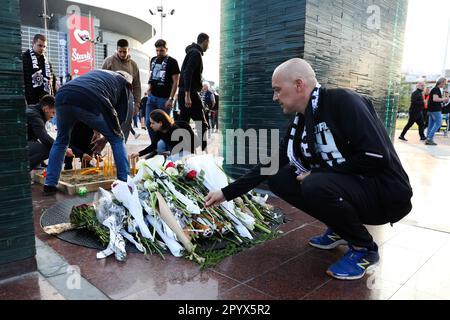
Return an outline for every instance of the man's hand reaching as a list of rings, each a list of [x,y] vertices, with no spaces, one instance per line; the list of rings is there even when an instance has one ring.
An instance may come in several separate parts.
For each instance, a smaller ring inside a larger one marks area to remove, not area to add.
[[[100,133],[96,132],[94,132],[94,135],[91,141],[92,149],[90,150],[92,150],[94,154],[101,154],[102,151],[105,147],[107,142],[106,138],[101,135]]]

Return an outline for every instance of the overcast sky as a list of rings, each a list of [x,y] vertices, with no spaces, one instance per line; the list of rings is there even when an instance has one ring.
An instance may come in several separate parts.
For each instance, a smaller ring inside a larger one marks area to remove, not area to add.
[[[403,62],[403,71],[413,71],[425,74],[441,74],[444,62],[445,47],[447,43],[448,33],[450,18],[450,1],[446,0],[409,0],[409,6],[405,38],[405,42]],[[446,69],[450,69],[450,46],[446,58]]]
[[[207,32],[210,36],[210,49],[204,54],[204,78],[217,82],[219,81],[220,29],[220,0],[163,0],[163,6],[165,13],[175,9],[175,15],[163,18],[163,38],[167,40],[169,45],[169,54],[178,60],[180,67],[185,55],[185,47],[196,40],[197,35],[201,32]],[[427,74],[440,74],[444,64],[444,55],[450,19],[450,0],[409,0],[409,6],[407,24],[405,36],[405,44],[402,71],[408,71]],[[144,48],[153,56],[154,52],[153,44],[160,36],[161,17],[150,15],[148,8],[157,13],[156,7],[161,5],[161,0],[151,0],[147,1],[131,0],[76,0],[79,2],[107,8],[129,14],[147,21],[155,27],[157,32],[155,37],[145,44]],[[450,50],[449,48],[445,66],[450,70]]]

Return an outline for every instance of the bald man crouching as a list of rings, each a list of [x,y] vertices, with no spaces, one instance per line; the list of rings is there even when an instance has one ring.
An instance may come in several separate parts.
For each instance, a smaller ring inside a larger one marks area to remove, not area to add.
[[[210,192],[206,198],[206,206],[216,206],[224,201],[228,201],[248,192],[267,178],[271,189],[276,195],[325,224],[329,227],[324,234],[310,239],[309,244],[319,249],[330,250],[340,245],[348,245],[349,249],[343,257],[328,268],[327,274],[337,279],[352,280],[361,278],[379,262],[378,246],[364,225],[380,225],[397,222],[411,211],[412,188],[391,141],[371,102],[365,98],[352,91],[344,89],[326,89],[321,87],[316,79],[315,72],[307,62],[301,59],[292,59],[277,67],[273,74],[272,85],[274,93],[273,100],[279,103],[284,113],[295,114],[295,118],[280,146],[279,155],[280,170],[272,176],[261,174],[263,165],[258,165],[247,174],[228,186],[219,191]]]

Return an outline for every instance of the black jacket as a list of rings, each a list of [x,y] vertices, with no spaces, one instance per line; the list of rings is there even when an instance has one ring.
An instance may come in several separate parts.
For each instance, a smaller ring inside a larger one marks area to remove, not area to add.
[[[129,129],[134,104],[131,90],[131,86],[122,76],[115,72],[104,70],[94,70],[73,80],[61,87],[55,98],[56,107],[76,105],[89,111],[97,115],[102,114],[111,129],[118,136],[122,136],[122,130],[127,135],[125,131]]]
[[[183,121],[176,121],[170,129],[165,133],[160,131],[156,132],[155,138],[152,142],[150,146],[143,150],[139,151],[139,156],[143,156],[149,154],[153,155],[156,152],[158,143],[161,139],[172,149],[180,143],[182,143],[183,149],[189,151],[193,154],[195,153],[195,149],[199,144],[193,131],[189,124]],[[185,141],[181,138],[178,140],[172,141],[172,136],[175,130],[182,129],[187,130],[190,137],[190,141]]]
[[[411,98],[411,105],[409,111],[413,113],[423,112],[425,105],[423,95],[423,91],[419,89],[418,89],[412,93]]]
[[[91,143],[94,133],[93,129],[92,129],[85,124],[81,122],[76,122],[72,130],[69,147],[71,148],[76,157],[81,158],[84,154],[93,155],[92,147]]]
[[[203,52],[202,48],[196,43],[192,43],[191,45],[186,48],[186,56],[183,62],[181,70],[179,85],[179,91],[183,92],[187,91],[194,92],[199,92],[202,88],[202,80],[203,64],[202,60]]]
[[[50,149],[52,147],[54,140],[47,132],[45,128],[46,119],[40,104],[31,105],[26,107],[27,127],[28,136],[27,141],[40,142]]]
[[[44,87],[33,88],[32,80],[33,70],[32,61],[29,52],[31,50],[28,50],[22,54],[23,70],[24,81],[25,91],[25,95],[26,101],[28,105],[33,105],[39,103],[41,98],[45,95],[49,94],[42,88]],[[39,66],[43,71],[45,68],[45,59],[43,55],[37,57]],[[55,80],[54,77],[51,63],[49,62],[50,69],[50,73],[52,77],[51,81]]]
[[[316,172],[333,172],[358,176],[377,187],[378,193],[375,195],[385,210],[379,214],[384,214],[387,221],[393,223],[398,221],[410,212],[412,192],[408,176],[404,170],[387,132],[370,101],[352,91],[343,89],[328,89],[322,88],[320,94],[319,107],[313,119],[315,128],[321,134],[315,134],[316,143],[315,158],[305,158],[300,151],[300,147],[294,148],[294,152],[311,171],[312,175]],[[230,200],[250,190],[269,177],[260,175],[260,169],[263,165],[258,165],[244,176],[222,190],[226,199]],[[279,153],[280,169],[288,164],[287,147],[292,124],[281,143]],[[301,136],[305,127],[305,117],[301,115],[299,124],[294,141],[294,146],[300,146]],[[325,140],[330,140],[325,145],[327,151],[331,148],[333,152],[325,152],[320,148]],[[329,159],[320,161],[316,159]]]

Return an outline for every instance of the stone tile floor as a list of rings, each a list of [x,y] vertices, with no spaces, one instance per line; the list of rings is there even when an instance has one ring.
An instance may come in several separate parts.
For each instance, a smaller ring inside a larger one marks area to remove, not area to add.
[[[401,222],[391,226],[368,227],[380,247],[381,264],[375,273],[357,281],[346,282],[332,279],[325,274],[325,270],[344,253],[345,248],[341,247],[332,251],[321,251],[308,246],[307,242],[310,237],[325,231],[324,225],[279,199],[271,197],[270,202],[284,211],[289,221],[280,228],[285,233],[278,238],[225,259],[214,268],[202,271],[192,262],[167,255],[165,261],[155,255],[147,259],[141,254],[130,254],[126,263],[119,263],[112,258],[104,260],[95,260],[96,251],[67,243],[43,233],[39,221],[43,211],[59,201],[70,198],[62,194],[46,198],[41,195],[41,185],[32,185],[33,205],[37,247],[38,272],[0,282],[0,300],[10,299],[45,300],[70,299],[94,300],[98,299],[211,300],[274,300],[375,299],[379,300],[416,299],[450,299],[450,249],[450,211],[446,197],[450,180],[450,138],[437,135],[438,147],[426,147],[416,139],[414,131],[409,131],[409,142],[395,141],[395,145],[412,182],[415,193],[413,211]],[[126,144],[131,152],[146,147],[148,139],[144,131],[141,137]],[[218,135],[213,135],[213,154],[218,154]]]

